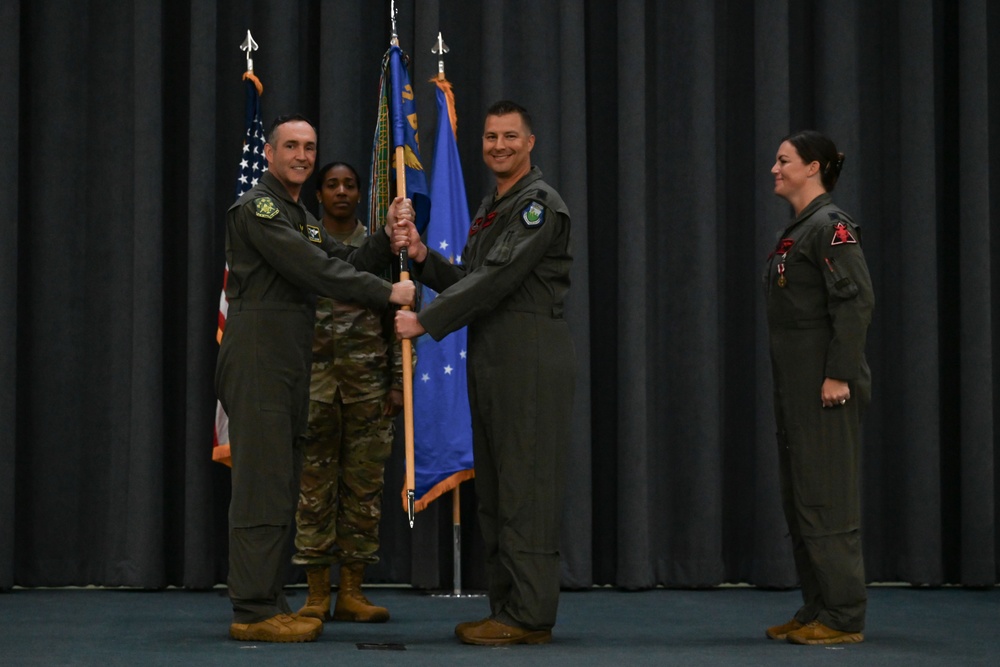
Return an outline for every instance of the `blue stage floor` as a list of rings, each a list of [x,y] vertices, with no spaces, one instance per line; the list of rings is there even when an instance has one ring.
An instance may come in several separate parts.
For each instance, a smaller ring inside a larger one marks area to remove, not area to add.
[[[140,666],[151,665],[285,665],[295,667],[311,665],[511,665],[582,666],[689,665],[869,665],[1000,665],[1000,590],[979,590],[871,586],[865,643],[838,647],[802,647],[765,639],[764,627],[786,621],[799,604],[799,591],[765,591],[742,587],[701,590],[656,590],[632,593],[609,589],[563,593],[552,644],[498,648],[464,646],[455,639],[452,628],[460,621],[479,619],[488,613],[485,597],[444,598],[403,588],[365,587],[370,599],[391,609],[392,621],[379,625],[328,623],[317,643],[288,645],[243,643],[228,639],[229,605],[223,589],[207,592],[86,589],[17,589],[0,594],[0,664],[7,666],[36,665]],[[304,601],[305,589],[291,588],[290,602],[295,609]],[[359,648],[359,644],[398,646],[394,649]]]

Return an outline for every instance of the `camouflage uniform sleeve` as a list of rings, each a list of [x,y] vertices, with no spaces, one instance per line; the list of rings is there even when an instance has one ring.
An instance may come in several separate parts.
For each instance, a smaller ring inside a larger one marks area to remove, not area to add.
[[[814,235],[810,245],[813,258],[823,275],[827,296],[827,308],[833,332],[827,351],[825,373],[826,377],[847,381],[858,377],[864,352],[868,327],[870,323],[874,306],[874,296],[870,276],[861,245],[860,228],[847,220],[834,220],[823,225]]]

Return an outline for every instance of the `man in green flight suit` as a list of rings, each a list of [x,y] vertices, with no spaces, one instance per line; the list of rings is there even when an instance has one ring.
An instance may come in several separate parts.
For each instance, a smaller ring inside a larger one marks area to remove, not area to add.
[[[420,314],[402,310],[396,314],[396,334],[408,339],[428,332],[435,340],[468,325],[468,379],[479,517],[485,544],[491,615],[484,619],[457,625],[456,634],[462,642],[476,645],[533,644],[549,642],[558,607],[560,566],[558,543],[565,482],[563,463],[568,449],[575,369],[573,344],[562,311],[570,282],[570,217],[565,203],[529,159],[535,142],[528,111],[513,102],[503,101],[489,107],[483,135],[483,159],[496,177],[496,190],[484,199],[472,223],[461,266],[424,247],[414,232],[410,232],[409,250],[416,278],[440,293]]]
[[[301,188],[313,171],[317,145],[315,129],[303,116],[279,116],[269,129],[264,151],[270,169],[226,213],[226,258],[230,270],[226,286],[229,311],[218,359],[215,382],[217,394],[230,419],[232,454],[232,494],[229,514],[230,534],[229,592],[234,612],[229,636],[243,641],[312,642],[321,633],[322,621],[293,616],[282,591],[287,561],[285,551],[290,536],[299,483],[296,471],[296,440],[305,432],[314,313],[312,294],[317,293],[383,310],[390,303],[407,304],[413,301],[414,287],[411,281],[390,284],[367,272],[383,269],[391,259],[389,233],[373,235],[362,248],[350,249],[332,240],[299,200]],[[399,199],[390,210],[390,222],[395,222]],[[410,214],[407,208],[398,216],[404,219]]]

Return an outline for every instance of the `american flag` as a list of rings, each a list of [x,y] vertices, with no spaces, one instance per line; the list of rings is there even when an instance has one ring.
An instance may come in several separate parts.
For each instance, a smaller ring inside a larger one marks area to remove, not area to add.
[[[257,184],[258,180],[267,169],[264,157],[265,132],[261,118],[261,97],[263,86],[254,74],[248,70],[244,75],[246,89],[245,122],[245,131],[241,157],[236,180],[235,195],[237,199]],[[231,457],[228,426],[228,417],[219,402],[217,402],[212,459],[231,466]],[[229,270],[226,264],[219,304],[217,342],[221,344],[228,312],[228,303],[225,290]]]
[[[247,122],[242,151],[242,157],[239,167],[235,195],[237,199],[251,188],[256,185],[260,177],[268,169],[264,158],[265,130],[261,119],[260,104],[260,95],[254,80],[246,80],[247,90]]]

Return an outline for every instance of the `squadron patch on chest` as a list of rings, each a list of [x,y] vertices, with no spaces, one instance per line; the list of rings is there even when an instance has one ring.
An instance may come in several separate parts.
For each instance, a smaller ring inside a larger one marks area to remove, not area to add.
[[[322,241],[321,233],[319,227],[311,225],[306,225],[305,229],[306,236],[310,242],[320,244]]]
[[[522,220],[524,225],[529,228],[535,228],[539,227],[544,223],[545,217],[545,209],[543,205],[533,200],[522,212]]]
[[[844,244],[856,244],[857,240],[851,233],[847,226],[842,222],[838,222],[834,228],[834,235],[831,242],[831,246],[834,246]]]
[[[262,197],[255,200],[255,212],[257,217],[268,219],[272,219],[278,215],[281,212],[270,197]]]

